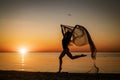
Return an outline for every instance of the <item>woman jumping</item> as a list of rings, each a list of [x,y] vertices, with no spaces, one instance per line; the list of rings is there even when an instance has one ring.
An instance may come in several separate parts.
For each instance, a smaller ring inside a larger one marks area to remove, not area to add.
[[[59,57],[59,71],[57,72],[61,72],[62,68],[62,59],[65,55],[66,54],[69,58],[74,59],[82,57],[85,57],[87,55],[81,54],[82,55],[77,55],[73,56],[70,52],[68,47],[71,41],[71,38],[74,31],[77,26],[77,24],[70,33],[69,29],[68,31],[64,33],[63,28],[64,27],[66,26],[62,25],[61,24],[62,35],[63,33],[62,46],[63,50]]]

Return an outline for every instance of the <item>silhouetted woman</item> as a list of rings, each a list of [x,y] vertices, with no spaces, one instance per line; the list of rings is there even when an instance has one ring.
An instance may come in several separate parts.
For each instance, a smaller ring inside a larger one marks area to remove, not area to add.
[[[67,31],[65,34],[63,30],[63,25],[61,25],[62,34],[63,34],[62,44],[63,50],[59,57],[59,71],[57,72],[61,72],[62,68],[62,59],[65,55],[66,54],[69,58],[74,59],[81,57],[87,56],[83,54],[79,55],[72,56],[72,54],[70,52],[68,47],[70,43],[72,35],[74,31],[77,26],[75,26],[73,30],[71,31],[73,32]]]

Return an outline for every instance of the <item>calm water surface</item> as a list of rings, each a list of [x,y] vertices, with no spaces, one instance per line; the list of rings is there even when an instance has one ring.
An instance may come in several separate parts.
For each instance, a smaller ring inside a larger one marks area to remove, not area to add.
[[[19,53],[0,53],[0,70],[12,70],[29,71],[33,71],[37,72],[35,71],[44,72],[57,72],[58,70],[59,63],[58,56],[61,54],[59,53],[55,53],[57,52],[52,53],[46,52],[48,53],[28,53],[24,55],[23,55]],[[120,73],[120,55],[119,51],[118,53],[102,53],[98,52],[97,54],[96,65],[99,67],[100,71],[99,73]],[[93,62],[90,56],[90,53],[83,53],[88,55],[86,56],[88,57],[85,57],[73,60],[69,59],[66,55],[63,59],[63,70],[61,71],[66,72],[83,73],[85,73],[91,69],[93,65]],[[80,53],[74,53],[76,52],[72,53],[73,55],[78,54],[82,54]]]

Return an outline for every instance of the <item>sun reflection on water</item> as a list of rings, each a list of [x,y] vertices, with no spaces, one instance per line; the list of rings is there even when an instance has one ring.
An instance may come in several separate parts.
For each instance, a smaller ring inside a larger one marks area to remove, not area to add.
[[[24,47],[22,47],[18,49],[18,51],[21,55],[21,69],[20,70],[24,71],[25,69],[24,70],[25,62],[25,56],[28,51],[28,49]]]
[[[24,71],[25,60],[24,56],[26,55],[24,54],[22,54],[21,57],[21,67],[22,65],[21,70]]]

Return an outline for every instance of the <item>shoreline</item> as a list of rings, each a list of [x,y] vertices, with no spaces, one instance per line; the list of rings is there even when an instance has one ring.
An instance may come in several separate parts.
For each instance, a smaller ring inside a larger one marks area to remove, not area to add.
[[[96,73],[98,74],[92,73],[73,73],[63,72],[59,73],[55,72],[35,72],[21,71],[14,71],[4,70],[0,70],[0,80],[120,80],[120,73]]]

